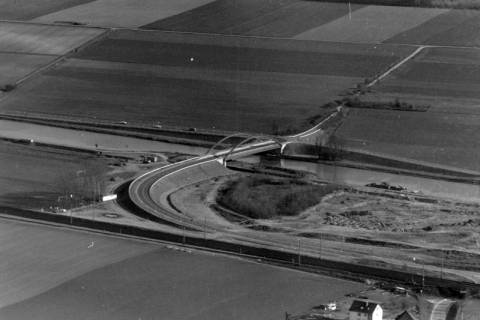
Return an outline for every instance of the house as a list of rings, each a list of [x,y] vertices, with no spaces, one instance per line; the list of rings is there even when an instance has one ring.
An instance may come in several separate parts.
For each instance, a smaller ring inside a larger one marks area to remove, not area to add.
[[[417,320],[416,318],[411,315],[408,311],[404,311],[404,312],[398,315],[395,319],[396,320]]]
[[[383,320],[383,310],[379,304],[375,302],[367,300],[354,300],[351,305],[349,309],[349,320]]]

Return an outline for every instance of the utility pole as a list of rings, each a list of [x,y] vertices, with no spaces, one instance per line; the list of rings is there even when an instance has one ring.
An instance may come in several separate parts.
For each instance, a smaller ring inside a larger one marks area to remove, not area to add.
[[[443,271],[444,267],[445,253],[446,252],[442,251],[442,255],[441,266],[441,273],[440,278],[443,279]]]
[[[184,246],[186,241],[185,234],[185,226],[183,226],[182,231],[182,242]]]
[[[423,294],[425,282],[425,262],[426,261],[422,260],[422,294]]]
[[[70,217],[70,223],[72,226],[73,222],[73,216],[72,218],[73,212],[73,194],[70,194],[69,197],[70,200],[69,201]]]
[[[206,244],[207,236],[207,230],[206,217],[204,217],[204,241]]]
[[[320,232],[320,238],[319,253],[319,259],[323,258],[322,257],[322,235]]]
[[[298,264],[300,267],[301,263],[301,243],[299,238],[298,240]]]

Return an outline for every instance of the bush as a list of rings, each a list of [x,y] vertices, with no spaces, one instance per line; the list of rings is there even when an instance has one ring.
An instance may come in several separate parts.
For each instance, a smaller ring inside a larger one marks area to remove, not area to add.
[[[296,215],[321,201],[321,198],[337,189],[337,186],[331,185],[312,185],[300,180],[285,179],[281,179],[266,177],[251,176],[242,178],[229,184],[219,195],[217,201],[221,204],[243,215],[256,219],[266,219],[278,216],[289,216]]]
[[[4,92],[8,92],[14,90],[16,88],[16,84],[8,84],[4,85],[4,86],[0,88],[0,90]]]

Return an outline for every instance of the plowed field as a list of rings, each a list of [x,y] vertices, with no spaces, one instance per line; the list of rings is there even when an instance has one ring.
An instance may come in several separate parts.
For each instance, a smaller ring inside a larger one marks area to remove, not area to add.
[[[11,94],[2,101],[1,110],[29,112],[47,115],[67,115],[72,117],[97,118],[147,123],[159,122],[165,124],[187,127],[214,128],[232,131],[271,132],[274,123],[284,130],[290,126],[300,128],[305,119],[319,111],[319,106],[335,98],[343,91],[386,68],[402,56],[410,52],[412,48],[387,45],[378,46],[312,42],[272,39],[263,42],[253,38],[245,39],[217,36],[174,34],[170,33],[118,31],[107,38],[86,48],[73,59],[41,75]]]

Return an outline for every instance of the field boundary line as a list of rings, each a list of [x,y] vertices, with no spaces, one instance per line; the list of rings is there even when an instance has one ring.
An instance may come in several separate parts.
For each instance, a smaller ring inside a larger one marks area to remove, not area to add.
[[[427,46],[422,45],[415,50],[409,55],[380,75],[375,79],[366,85],[367,88],[373,86],[396,70],[404,64],[419,54],[424,49],[429,47]]]
[[[8,51],[0,50],[0,54],[4,54],[21,55],[25,55],[42,56],[46,56],[55,57],[59,56],[57,54],[45,53],[31,52],[13,51]]]
[[[37,74],[54,66],[59,63],[68,58],[68,56],[80,50],[89,45],[93,42],[97,41],[105,37],[109,34],[109,30],[104,30],[99,34],[71,49],[63,54],[59,55],[51,55],[53,56],[58,56],[49,63],[34,70],[16,81],[15,83],[17,86],[21,84]],[[4,98],[8,96],[9,95],[5,95]]]
[[[99,26],[85,25],[72,25],[64,23],[52,23],[33,21],[10,20],[1,19],[0,20],[0,24],[3,23],[20,24],[31,25],[48,26],[57,27],[78,28],[100,29],[105,30],[110,30],[111,28]]]

